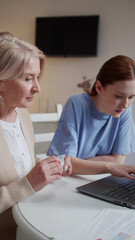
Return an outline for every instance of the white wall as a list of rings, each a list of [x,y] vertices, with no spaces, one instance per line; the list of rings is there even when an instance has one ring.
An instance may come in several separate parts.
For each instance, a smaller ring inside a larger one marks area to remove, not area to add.
[[[68,97],[74,94],[78,94],[82,91],[76,86],[78,82],[81,82],[84,75],[94,79],[101,65],[109,58],[118,54],[124,54],[134,58],[135,49],[134,51],[135,35],[134,27],[135,19],[135,0],[22,0],[0,0],[0,31],[9,31],[22,38],[33,43],[35,42],[35,18],[41,16],[53,16],[76,15],[100,14],[99,44],[98,51],[98,57],[80,58],[66,58],[58,57],[46,59],[46,68],[41,83],[42,90],[40,94],[33,103],[30,109],[31,112],[43,111],[54,111],[55,103],[60,103],[64,104]]]
[[[35,112],[39,111],[43,112],[48,111],[54,111],[55,107],[55,103],[60,103],[64,104],[68,97],[74,94],[78,94],[82,91],[76,86],[78,82],[81,82],[84,75],[90,78],[95,79],[97,73],[102,64],[111,57],[119,54],[123,54],[135,59],[135,15],[135,0],[22,0],[0,0],[0,31],[9,31],[22,38],[33,43],[35,42],[35,18],[42,16],[58,16],[100,14],[99,46],[98,49],[98,57],[80,58],[51,58],[47,57],[46,62],[46,66],[44,74],[41,83],[42,92],[37,96],[30,109],[31,112]]]

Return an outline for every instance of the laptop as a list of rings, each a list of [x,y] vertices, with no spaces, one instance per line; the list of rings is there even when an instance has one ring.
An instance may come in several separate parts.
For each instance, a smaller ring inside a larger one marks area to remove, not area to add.
[[[133,180],[128,179],[128,178],[112,176],[113,175],[106,177],[105,177],[99,180],[80,186],[76,188],[79,192],[107,201],[121,206],[130,208],[135,209],[135,179]]]

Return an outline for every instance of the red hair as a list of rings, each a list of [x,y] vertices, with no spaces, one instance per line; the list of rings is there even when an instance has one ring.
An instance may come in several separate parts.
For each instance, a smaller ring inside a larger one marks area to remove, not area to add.
[[[119,55],[112,58],[105,62],[99,71],[99,72],[96,78],[96,81],[100,81],[100,82],[104,88],[105,87],[109,84],[112,84],[118,81],[131,80],[135,79],[135,61],[130,58],[126,56],[120,55]],[[98,95],[97,94],[95,86],[95,82],[90,93],[91,97],[92,96]]]

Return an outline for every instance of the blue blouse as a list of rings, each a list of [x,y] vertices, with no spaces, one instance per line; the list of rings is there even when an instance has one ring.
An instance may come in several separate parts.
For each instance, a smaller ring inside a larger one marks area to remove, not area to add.
[[[85,94],[71,96],[65,106],[57,129],[54,137],[48,151],[48,155],[55,155],[57,156],[63,154],[71,156],[75,156],[79,158],[87,159],[96,156],[115,154],[121,154],[126,155],[135,152],[135,130],[134,123],[132,115],[132,108],[131,106],[123,112],[119,118],[115,118],[107,114],[101,113],[97,110],[90,97],[86,94]]]

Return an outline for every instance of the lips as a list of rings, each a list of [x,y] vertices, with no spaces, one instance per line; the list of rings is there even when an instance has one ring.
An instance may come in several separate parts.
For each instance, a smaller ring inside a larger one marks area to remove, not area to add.
[[[25,98],[29,101],[32,101],[34,97],[32,96],[33,97],[29,97]]]
[[[124,110],[124,109],[120,110],[115,110],[118,114],[122,113]]]

